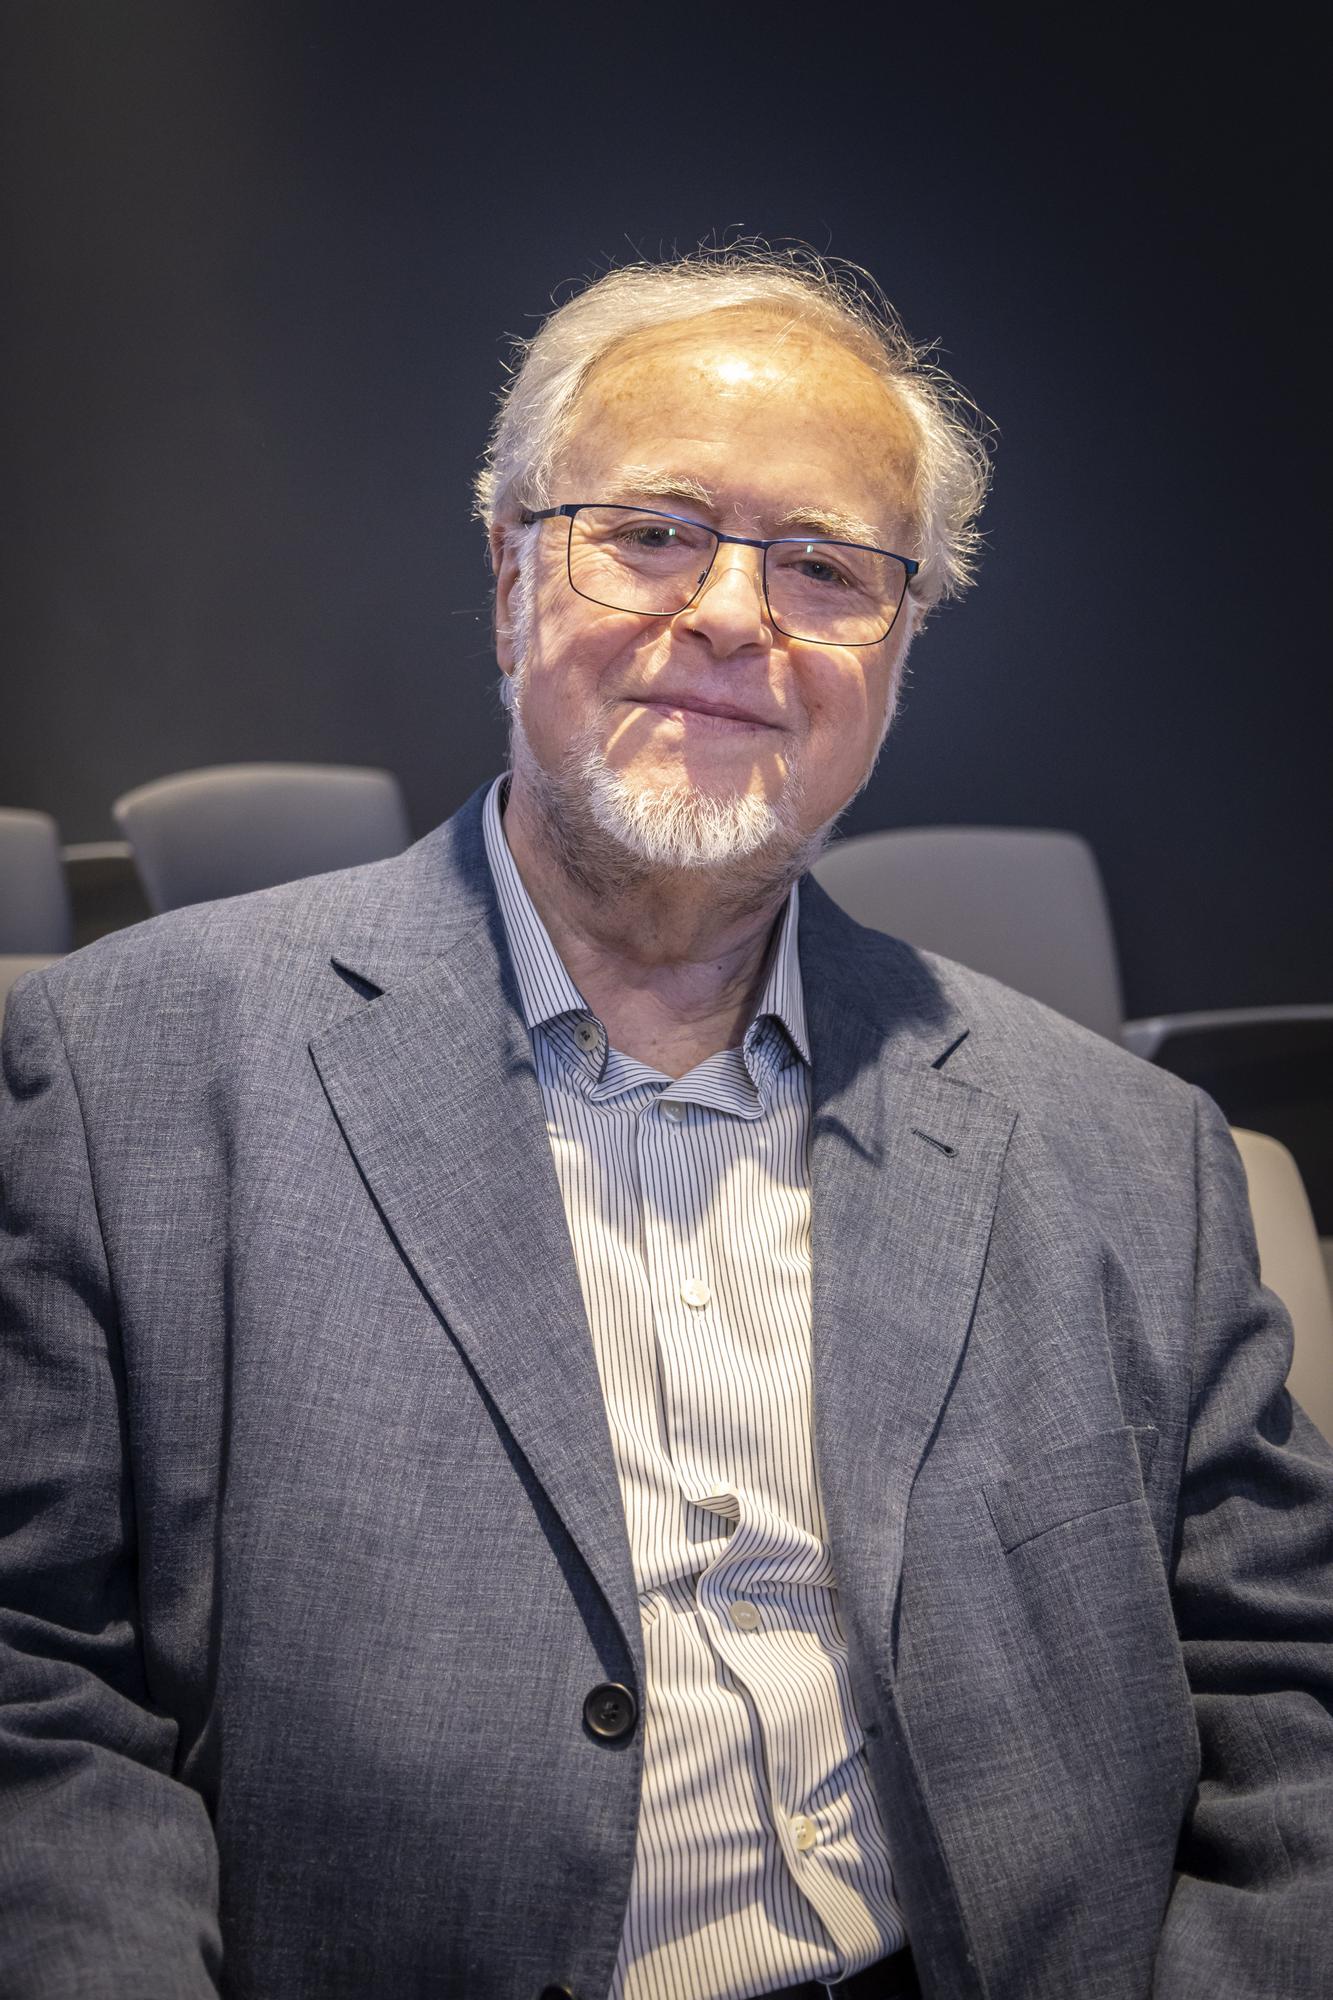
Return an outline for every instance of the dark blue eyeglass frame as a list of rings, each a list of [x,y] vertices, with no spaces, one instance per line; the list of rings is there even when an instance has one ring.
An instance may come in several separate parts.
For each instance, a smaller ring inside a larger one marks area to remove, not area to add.
[[[905,573],[903,590],[888,626],[878,639],[851,643],[850,650],[884,642],[897,618],[912,578],[920,571],[920,561],[872,545],[813,534],[763,539],[727,534],[691,518],[649,508],[629,507],[624,503],[586,502],[568,503],[540,510],[522,509],[519,524],[526,526],[548,519],[565,518],[571,523],[566,552],[567,576],[572,590],[585,597],[572,580],[572,525],[577,514],[585,509],[616,509],[683,525],[714,536],[714,552],[691,597],[673,613],[641,613],[645,616],[677,616],[695,602],[708,581],[719,547],[728,543],[763,550],[762,583],[766,608],[774,627],[789,637],[800,637],[779,624],[772,611],[767,578],[767,552],[775,547],[816,543],[833,548],[855,548],[881,554],[901,564]],[[606,606],[613,609],[630,607]]]

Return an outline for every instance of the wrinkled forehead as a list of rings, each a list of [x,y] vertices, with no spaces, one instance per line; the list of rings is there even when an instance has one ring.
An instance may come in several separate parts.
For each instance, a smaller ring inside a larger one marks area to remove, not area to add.
[[[570,466],[623,457],[641,460],[672,446],[687,458],[693,442],[706,449],[710,440],[724,438],[741,455],[749,445],[771,456],[776,441],[792,459],[845,467],[854,478],[882,488],[892,512],[902,512],[915,490],[919,443],[916,424],[892,387],[861,353],[819,328],[779,311],[729,308],[629,336],[606,352],[585,376],[573,408],[562,459]]]

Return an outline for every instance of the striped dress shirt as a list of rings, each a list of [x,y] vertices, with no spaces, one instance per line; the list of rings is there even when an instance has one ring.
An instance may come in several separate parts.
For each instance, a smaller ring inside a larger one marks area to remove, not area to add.
[[[638,1590],[646,1656],[644,1775],[634,1869],[622,1943],[608,2000],[735,2000],[810,1979],[834,1982],[898,1948],[906,1939],[854,1707],[813,1451],[810,1293],[809,1052],[797,949],[797,889],[785,906],[760,1004],[740,1046],[711,1056],[677,1081],[613,1048],[564,967],[518,873],[502,829],[502,778],[486,797],[483,830],[545,1108],[547,1127],[606,1403]]]

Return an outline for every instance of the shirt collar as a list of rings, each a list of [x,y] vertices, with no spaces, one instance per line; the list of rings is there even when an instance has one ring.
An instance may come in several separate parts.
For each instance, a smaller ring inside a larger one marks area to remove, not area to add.
[[[590,1014],[587,1004],[569,975],[522,880],[502,828],[502,804],[508,777],[501,775],[489,789],[483,805],[483,838],[514,968],[524,1020],[529,1032],[563,1017]],[[798,947],[799,887],[793,884],[786,903],[761,997],[742,1044],[745,1064],[752,1074],[766,1040],[767,1023],[778,1022],[797,1055],[808,1065],[810,1053]]]
[[[785,906],[763,991],[743,1044],[748,1059],[754,1040],[770,1019],[780,1024],[797,1055],[808,1065],[811,1061],[798,948],[799,916],[799,884],[793,884]]]
[[[563,1016],[588,1013],[586,1002],[570,977],[524,885],[502,829],[501,808],[507,778],[502,775],[489,789],[483,807],[483,839],[514,968],[524,1020],[529,1031]]]

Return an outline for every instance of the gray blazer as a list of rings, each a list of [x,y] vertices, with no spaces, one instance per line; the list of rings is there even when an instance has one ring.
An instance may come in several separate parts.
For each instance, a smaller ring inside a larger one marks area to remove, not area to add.
[[[642,1734],[605,1741],[582,1722],[588,1691],[607,1681],[644,1691],[639,1612],[607,1424],[532,1065],[481,845],[480,797],[399,859],[165,917],[104,941],[15,989],[5,1030],[0,1267],[0,1993],[8,2000],[361,2000],[535,2000],[549,1985],[601,2000],[613,1971],[633,1856]],[[1242,1172],[1219,1111],[1201,1094],[994,982],[858,927],[807,881],[800,939],[814,1061],[813,1183],[816,1446],[861,1722],[924,1990],[935,2000],[1326,2000],[1333,1987],[1333,1456],[1284,1393],[1289,1323],[1259,1282]]]

